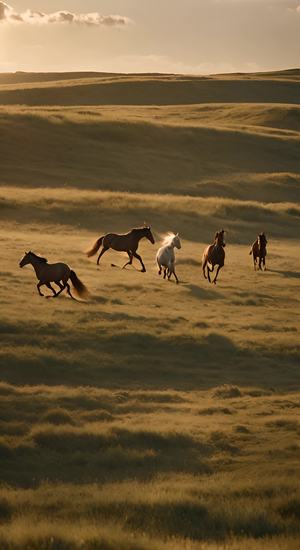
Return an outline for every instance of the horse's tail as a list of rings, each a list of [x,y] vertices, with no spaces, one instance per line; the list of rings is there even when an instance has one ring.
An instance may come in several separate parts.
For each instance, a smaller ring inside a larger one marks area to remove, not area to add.
[[[73,286],[76,292],[80,298],[88,298],[89,296],[89,292],[87,288],[77,276],[75,272],[72,269],[70,273],[70,278]]]
[[[93,247],[86,252],[87,256],[90,257],[96,254],[96,253],[99,249],[102,243],[104,236],[102,236],[94,243]]]

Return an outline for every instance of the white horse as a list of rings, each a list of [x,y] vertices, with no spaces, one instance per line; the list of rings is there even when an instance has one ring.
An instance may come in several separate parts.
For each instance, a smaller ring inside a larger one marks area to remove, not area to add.
[[[156,261],[159,269],[158,273],[160,276],[163,268],[164,268],[164,280],[167,276],[170,281],[172,273],[173,274],[178,285],[179,281],[175,272],[175,255],[174,248],[181,249],[181,244],[178,233],[176,235],[173,233],[168,233],[164,239],[162,245],[159,249],[156,256]]]

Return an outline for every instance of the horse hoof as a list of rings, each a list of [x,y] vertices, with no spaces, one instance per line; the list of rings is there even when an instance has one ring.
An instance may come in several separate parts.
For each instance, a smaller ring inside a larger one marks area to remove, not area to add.
[[[144,273],[146,272],[146,269],[142,269],[141,272]]]

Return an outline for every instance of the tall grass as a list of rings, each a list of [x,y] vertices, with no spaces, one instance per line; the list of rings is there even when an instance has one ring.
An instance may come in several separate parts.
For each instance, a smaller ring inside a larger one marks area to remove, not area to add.
[[[296,464],[299,448],[293,446],[294,435],[285,428],[297,416],[298,394],[260,394],[247,387],[229,394],[217,388],[210,392],[157,392],[137,391],[115,392],[86,388],[15,386],[2,384],[0,388],[5,419],[2,432],[8,428],[1,445],[0,538],[2,548],[172,548],[197,548],[196,543],[206,541],[207,548],[236,547],[243,548],[260,548],[262,538],[267,547],[293,548],[299,535],[299,493],[295,481],[298,475]],[[275,424],[283,433],[280,443],[273,424],[264,420],[279,411],[286,424]],[[199,414],[199,403],[209,408],[215,408],[216,419]],[[21,421],[27,430],[12,432],[9,427]],[[110,423],[95,414],[104,410],[110,411]],[[224,416],[224,405],[231,408],[232,414]],[[164,424],[170,427],[168,432],[163,429]],[[244,425],[248,430],[235,429]],[[93,410],[94,417],[85,414]],[[255,466],[260,460],[260,470]],[[219,430],[221,418],[223,430]]]

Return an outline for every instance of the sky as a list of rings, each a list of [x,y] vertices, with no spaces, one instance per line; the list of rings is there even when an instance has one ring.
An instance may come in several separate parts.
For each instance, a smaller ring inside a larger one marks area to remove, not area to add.
[[[6,0],[0,2],[0,72],[25,71],[97,71],[120,72],[156,72],[206,74],[241,71],[243,72],[273,70],[300,67],[300,0]]]

